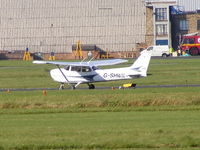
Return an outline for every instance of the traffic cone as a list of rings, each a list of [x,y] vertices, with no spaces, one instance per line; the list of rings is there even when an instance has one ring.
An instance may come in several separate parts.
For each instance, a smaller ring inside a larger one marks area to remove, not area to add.
[[[115,90],[115,87],[112,87],[112,90]]]
[[[46,90],[44,90],[42,91],[43,95],[44,96],[48,95],[47,94]]]

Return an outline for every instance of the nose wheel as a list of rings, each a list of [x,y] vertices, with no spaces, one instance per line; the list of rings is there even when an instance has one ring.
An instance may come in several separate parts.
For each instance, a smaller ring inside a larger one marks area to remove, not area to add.
[[[95,89],[95,88],[94,84],[88,84],[90,90],[91,89]]]
[[[76,88],[73,84],[71,87],[71,90],[75,90]]]

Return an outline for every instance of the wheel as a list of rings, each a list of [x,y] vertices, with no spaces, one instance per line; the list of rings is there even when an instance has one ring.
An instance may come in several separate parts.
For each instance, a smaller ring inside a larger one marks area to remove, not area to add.
[[[95,88],[94,84],[89,84],[89,89],[95,89]]]
[[[73,84],[71,87],[71,90],[75,90],[75,86]]]
[[[195,56],[199,54],[198,48],[194,47],[189,50],[190,55]]]
[[[163,55],[162,53],[162,57],[166,58],[167,56],[168,55],[164,53]]]

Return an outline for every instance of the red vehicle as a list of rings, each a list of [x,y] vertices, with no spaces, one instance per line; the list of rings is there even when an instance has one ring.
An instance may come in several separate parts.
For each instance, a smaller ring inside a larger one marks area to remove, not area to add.
[[[195,55],[199,55],[200,53],[200,36],[194,35],[189,35],[191,36],[185,35],[183,37],[182,35],[182,40],[180,46],[181,51],[183,51],[190,54],[194,56]]]

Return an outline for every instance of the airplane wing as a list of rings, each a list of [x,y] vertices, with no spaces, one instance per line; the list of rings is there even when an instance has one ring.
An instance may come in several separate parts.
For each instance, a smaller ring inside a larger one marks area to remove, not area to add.
[[[103,66],[114,65],[123,63],[128,62],[128,60],[122,59],[112,59],[108,60],[101,60],[93,61],[89,62],[90,67],[91,66]],[[83,62],[87,64],[88,62]]]
[[[129,60],[119,59],[112,59],[108,60],[101,60],[86,62],[67,62],[51,61],[33,61],[33,63],[38,64],[52,64],[57,65],[68,66],[66,65],[75,66],[103,66],[114,65],[127,62]]]

